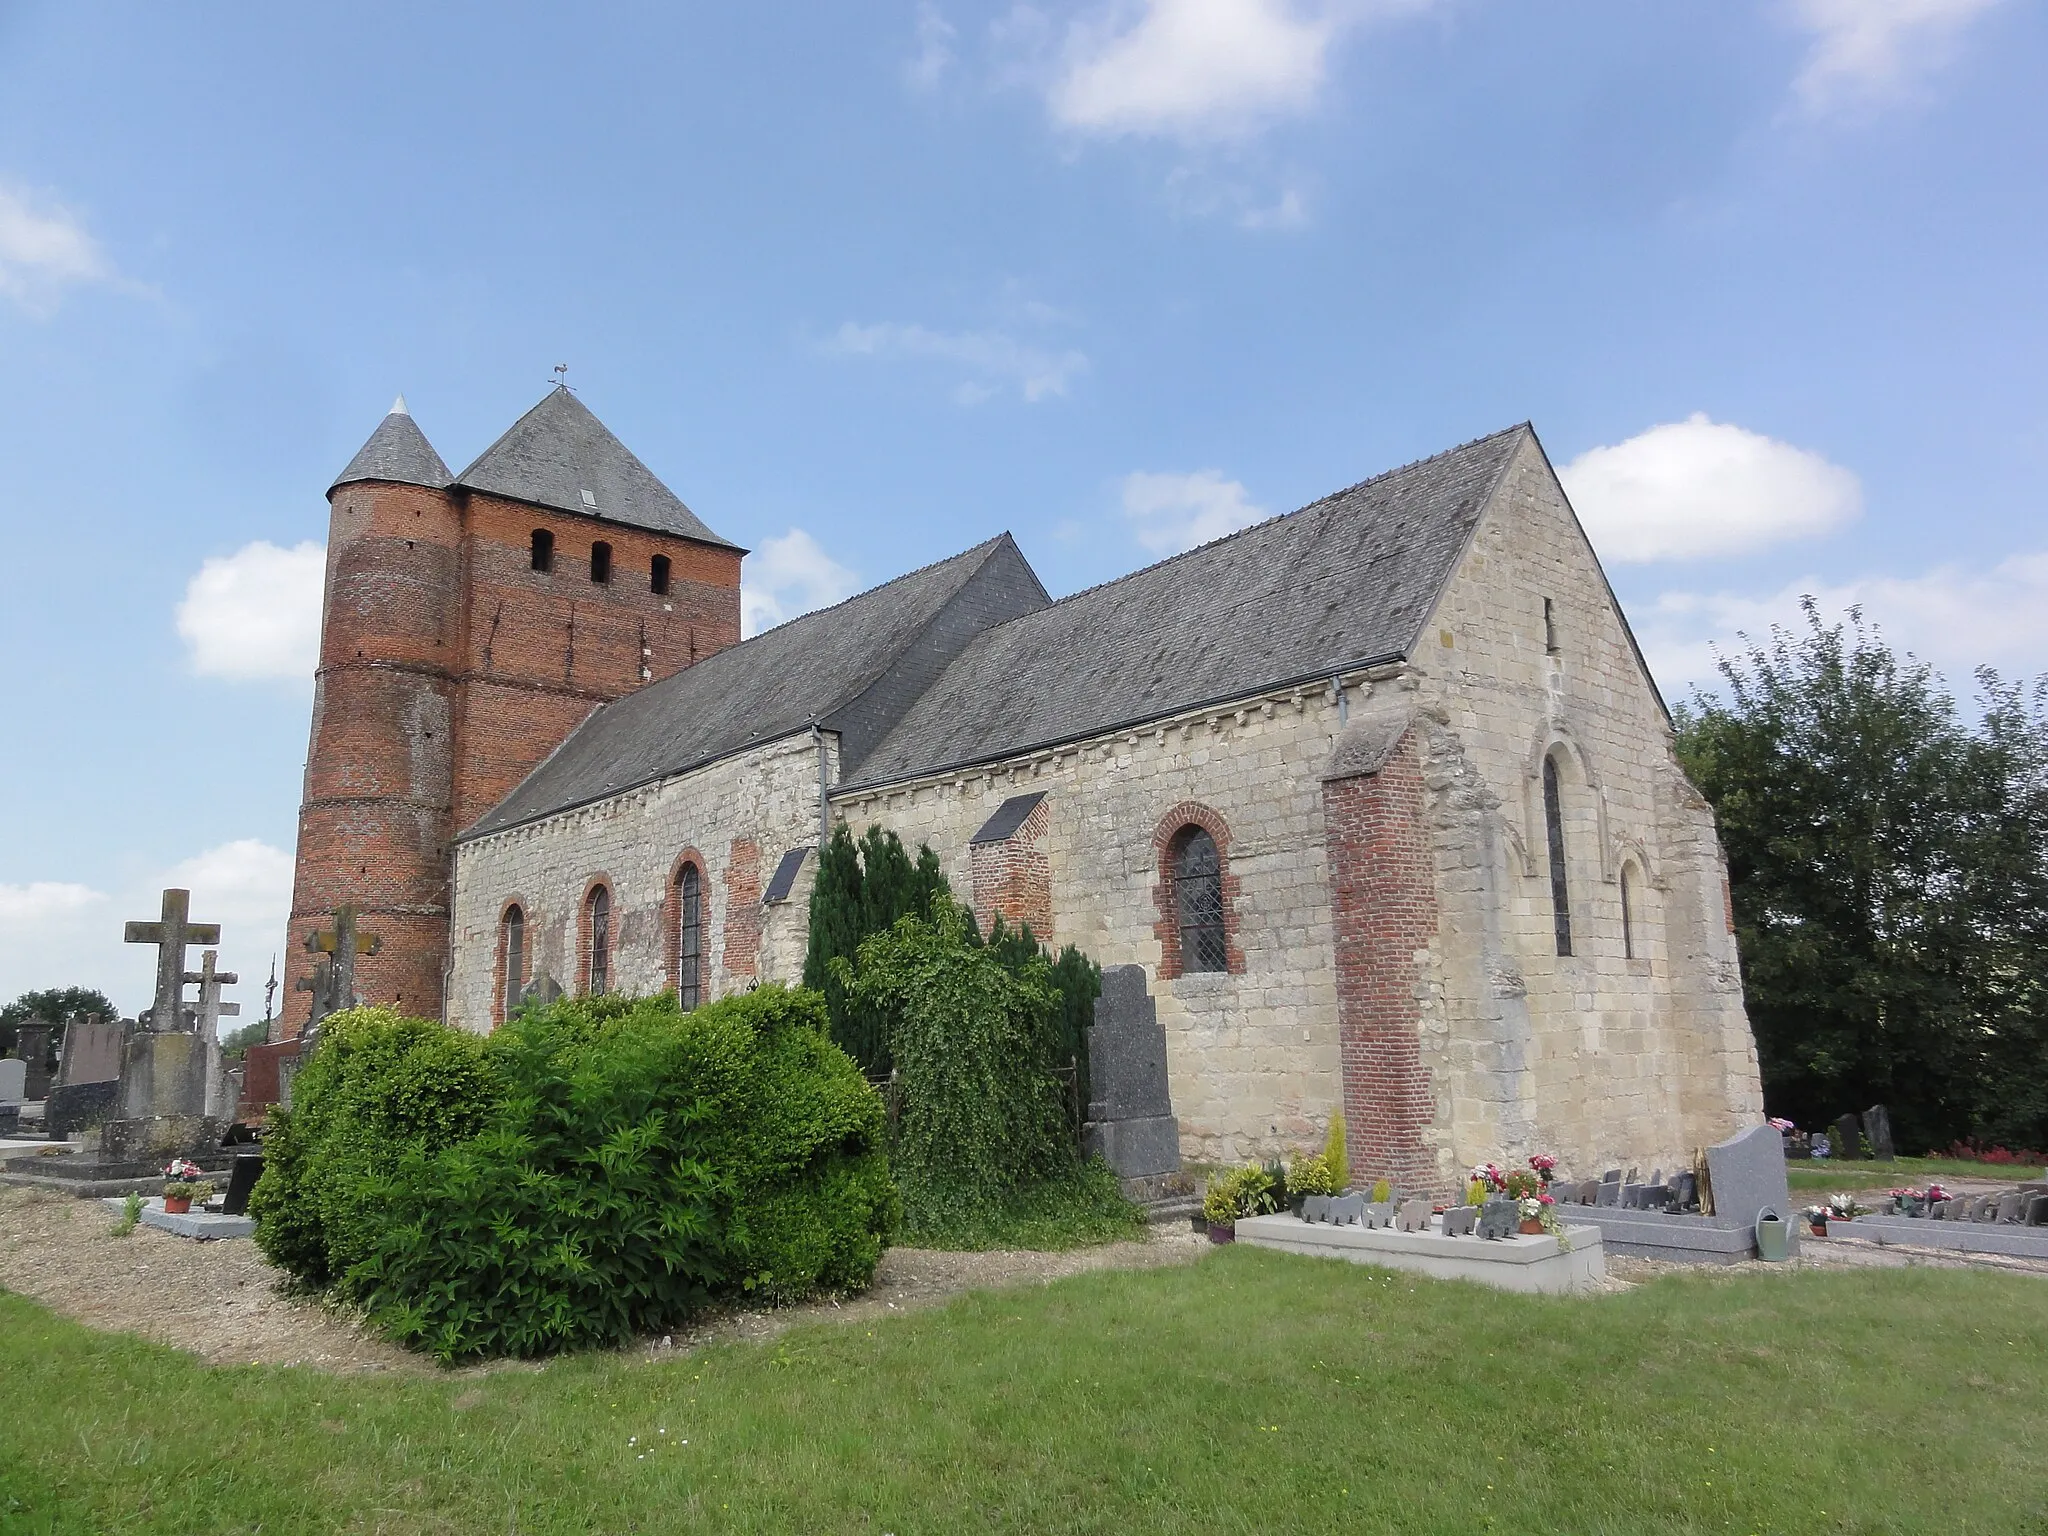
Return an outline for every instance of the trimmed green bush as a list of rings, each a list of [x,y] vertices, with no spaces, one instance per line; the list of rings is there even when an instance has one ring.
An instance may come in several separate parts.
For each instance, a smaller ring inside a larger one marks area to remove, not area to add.
[[[330,1033],[294,1084],[295,1109],[282,1127],[283,1148],[258,1185],[259,1238],[274,1259],[311,1284],[330,1284],[399,1341],[449,1360],[610,1344],[677,1326],[711,1298],[745,1294],[771,1301],[868,1284],[898,1210],[883,1148],[883,1106],[852,1061],[827,1038],[824,1002],[815,992],[766,987],[681,1014],[673,1000],[578,999],[524,1012],[488,1039],[388,1015]],[[457,1060],[474,1051],[476,1086],[444,1127],[384,1123],[385,1148],[367,1157],[360,1110],[384,1105],[431,1060]]]

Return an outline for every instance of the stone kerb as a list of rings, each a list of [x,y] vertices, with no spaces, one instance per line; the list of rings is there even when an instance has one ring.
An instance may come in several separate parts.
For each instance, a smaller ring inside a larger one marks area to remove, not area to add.
[[[1088,1031],[1091,1096],[1083,1141],[1090,1155],[1099,1155],[1125,1181],[1155,1178],[1179,1171],[1179,1127],[1171,1107],[1166,1058],[1166,1039],[1141,966],[1105,967],[1093,1023]]]

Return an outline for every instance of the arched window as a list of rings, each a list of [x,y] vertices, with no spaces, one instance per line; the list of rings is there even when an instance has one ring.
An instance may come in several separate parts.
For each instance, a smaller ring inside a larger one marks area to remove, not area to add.
[[[1225,931],[1220,857],[1213,837],[1200,826],[1190,826],[1178,836],[1173,846],[1173,879],[1182,973],[1226,970],[1228,962],[1227,936]]]
[[[607,886],[600,884],[593,887],[586,901],[587,965],[585,993],[593,997],[609,990],[609,968],[611,945],[610,915],[611,901]]]
[[[1625,959],[1637,958],[1634,936],[1634,914],[1632,908],[1632,879],[1634,872],[1634,865],[1625,863],[1620,872],[1620,900]]]
[[[1560,956],[1570,956],[1573,952],[1566,860],[1559,780],[1555,756],[1546,756],[1541,769],[1556,952]]]
[[[552,571],[554,556],[554,536],[547,529],[533,529],[531,535],[531,547],[530,562],[532,570],[544,573]]]
[[[650,571],[650,590],[655,595],[665,595],[669,592],[671,575],[671,559],[665,555],[656,555],[652,557]]]
[[[596,584],[608,584],[611,578],[612,548],[608,542],[599,541],[592,544],[590,560],[590,580]]]
[[[522,907],[516,903],[507,907],[502,920],[502,969],[503,985],[501,1018],[509,1018],[518,1008],[526,980],[525,963],[524,915]]]
[[[685,862],[678,873],[676,884],[677,939],[676,986],[680,1008],[686,1011],[695,1008],[700,1003],[703,945],[703,911],[701,877],[695,864]]]

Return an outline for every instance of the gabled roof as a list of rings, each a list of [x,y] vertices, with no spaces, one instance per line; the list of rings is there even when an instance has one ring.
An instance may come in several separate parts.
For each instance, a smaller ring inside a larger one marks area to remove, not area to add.
[[[558,385],[524,415],[453,481],[457,487],[635,527],[684,536],[709,544],[737,547],[713,532],[594,416],[573,392]]]
[[[979,635],[842,779],[848,787],[877,785],[980,763],[1296,683],[1317,680],[1351,667],[1406,656],[1453,570],[1484,507],[1530,430],[1525,423],[1388,473],[1307,506],[1010,621]]]
[[[389,412],[329,488],[330,492],[343,485],[366,481],[380,481],[418,485],[438,489],[449,486],[451,473],[410,415],[402,394]]]
[[[977,633],[1051,601],[1010,536],[1006,533],[945,561],[920,569],[827,609],[797,618],[597,709],[504,800],[463,834],[466,839],[495,832],[698,768],[728,755],[818,726],[838,733],[842,765],[855,764]]]

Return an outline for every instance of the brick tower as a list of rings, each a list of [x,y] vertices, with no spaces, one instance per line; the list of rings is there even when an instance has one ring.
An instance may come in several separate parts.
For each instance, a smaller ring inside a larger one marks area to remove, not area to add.
[[[400,399],[332,486],[320,653],[299,828],[291,927],[295,974],[311,973],[300,945],[346,904],[359,908],[361,930],[382,936],[380,951],[357,962],[360,995],[430,1017],[441,1014],[453,837],[516,786],[595,707],[738,642],[741,550],[712,532],[565,388],[556,387],[460,475],[451,475]],[[283,1014],[285,1035],[297,1035],[311,1011],[310,993],[292,991]]]

